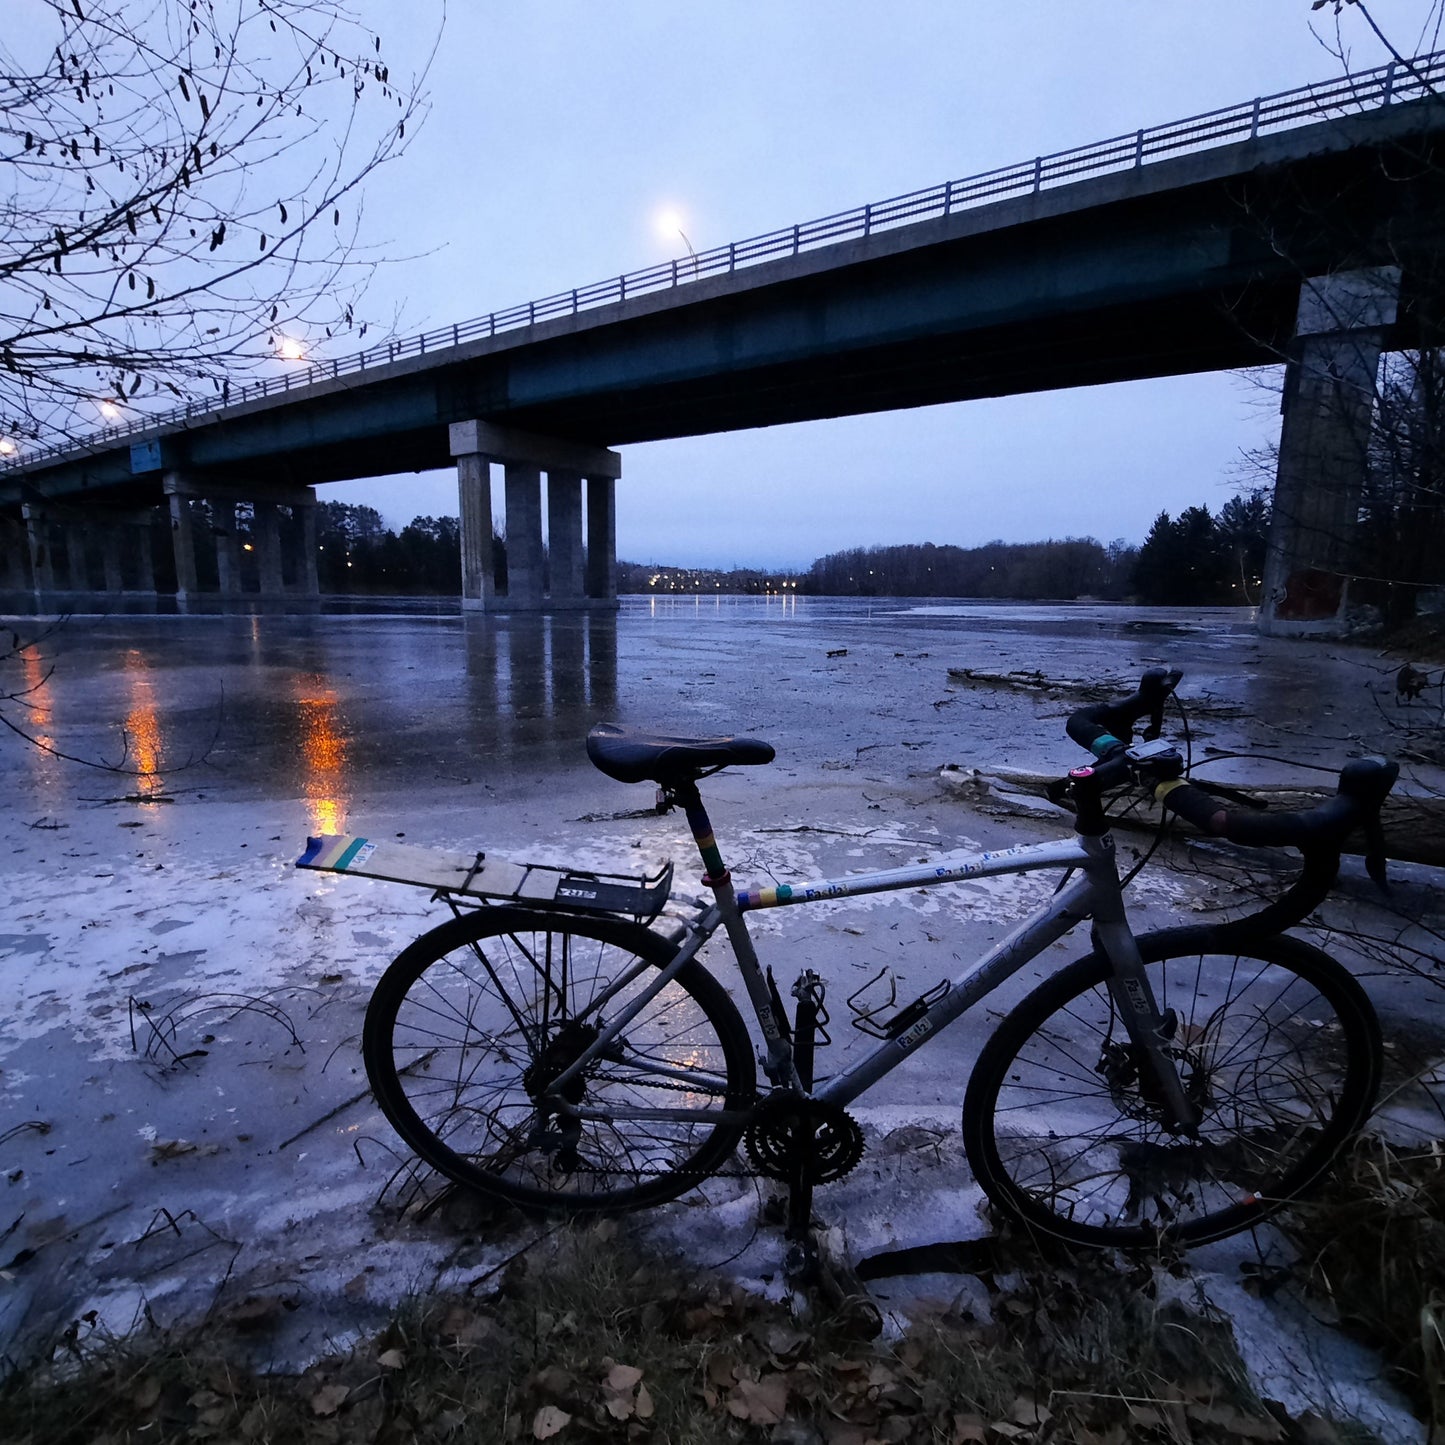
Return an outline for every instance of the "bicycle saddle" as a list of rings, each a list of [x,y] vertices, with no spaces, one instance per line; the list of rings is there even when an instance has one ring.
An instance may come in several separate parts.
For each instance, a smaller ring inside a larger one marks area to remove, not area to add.
[[[589,732],[586,745],[589,758],[604,774],[626,784],[651,780],[665,785],[688,778],[694,779],[725,766],[766,764],[775,758],[775,748],[762,740],[744,737],[692,738],[653,734],[609,723],[596,724]]]

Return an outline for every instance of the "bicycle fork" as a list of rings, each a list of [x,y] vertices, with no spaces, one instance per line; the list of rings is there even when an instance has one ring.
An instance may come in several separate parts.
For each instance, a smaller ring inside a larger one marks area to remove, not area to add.
[[[1204,1117],[1201,1108],[1189,1097],[1171,1049],[1180,1024],[1173,1011],[1160,1009],[1134,934],[1128,924],[1109,841],[1109,886],[1098,885],[1093,927],[1094,943],[1110,963],[1108,986],[1115,1007],[1138,1058],[1138,1083],[1142,1097],[1161,1107],[1163,1125],[1170,1134],[1192,1134]],[[1112,1065],[1106,1055],[1096,1067],[1102,1073]],[[1087,851],[1105,840],[1085,838]],[[1156,1091],[1150,1100],[1150,1078]]]

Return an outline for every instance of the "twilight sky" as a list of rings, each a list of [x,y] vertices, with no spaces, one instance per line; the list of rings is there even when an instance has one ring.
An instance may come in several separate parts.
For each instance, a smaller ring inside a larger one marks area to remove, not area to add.
[[[706,6],[655,0],[452,0],[429,83],[433,111],[403,159],[369,184],[365,231],[402,259],[382,270],[365,309],[384,316],[399,306],[405,333],[467,318],[684,253],[680,238],[658,226],[659,213],[671,208],[698,250],[943,181],[1336,75],[1332,10],[1311,11],[1309,0],[1013,0],[734,0]],[[1224,502],[1237,487],[1239,450],[1272,438],[1279,424],[1273,399],[1237,376],[1217,375],[1083,389],[626,447],[618,498],[618,553],[632,561],[788,567],[848,546],[925,540],[963,544],[1072,535],[1140,540],[1158,510]],[[323,498],[371,503],[396,527],[418,514],[457,512],[454,475],[436,473],[330,486]],[[435,0],[370,0],[395,68],[421,51]],[[1405,54],[1437,47],[1432,0],[1374,0],[1378,20]],[[1353,69],[1389,58],[1351,6],[1338,20]]]

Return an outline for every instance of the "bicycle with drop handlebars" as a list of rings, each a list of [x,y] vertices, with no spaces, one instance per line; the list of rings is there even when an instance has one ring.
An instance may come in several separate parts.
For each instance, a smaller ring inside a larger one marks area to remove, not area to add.
[[[448,1179],[524,1209],[583,1216],[637,1209],[675,1198],[720,1170],[742,1143],[757,1171],[788,1186],[788,1237],[808,1241],[814,1187],[844,1176],[862,1157],[865,1137],[846,1107],[1071,929],[1089,924],[1091,951],[1038,985],[1004,1017],[984,1046],[964,1092],[961,1129],[971,1167],[993,1205],[1029,1226],[1076,1244],[1124,1248],[1208,1242],[1251,1226],[1312,1186],[1368,1118],[1380,1080],[1383,1044],[1371,1004],[1350,971],[1319,948],[1286,934],[1329,894],[1346,837],[1363,827],[1372,874],[1384,881],[1379,811],[1399,768],[1382,758],[1355,759],[1341,771],[1337,795],[1308,812],[1275,814],[1233,808],[1185,777],[1185,758],[1158,735],[1180,672],[1151,669],[1133,695],[1076,711],[1066,731],[1095,756],[1067,777],[1075,814],[1074,836],[912,867],[763,889],[734,888],[697,786],[720,768],[771,762],[773,747],[754,738],[667,738],[603,723],[586,740],[593,764],[622,783],[657,783],[663,802],[684,808],[711,895],[670,939],[637,917],[589,916],[560,902],[453,907],[458,916],[413,941],[384,972],[367,1009],[362,1049],[376,1100],[404,1141]],[[827,1017],[824,980],[805,969],[792,986],[792,1017],[748,932],[751,911],[1053,869],[1065,874],[1055,894],[956,978],[942,980],[885,1023],[869,1015],[877,1043],[839,1073],[817,1078],[814,1057]],[[1105,805],[1119,788],[1146,793],[1208,834],[1249,845],[1298,847],[1305,867],[1284,894],[1244,919],[1135,935],[1129,924]],[[756,1049],[734,999],[697,956],[720,929],[730,944],[762,1045]]]

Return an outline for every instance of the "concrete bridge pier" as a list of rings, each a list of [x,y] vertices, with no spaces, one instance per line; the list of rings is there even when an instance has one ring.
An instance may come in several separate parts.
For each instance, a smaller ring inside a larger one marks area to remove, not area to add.
[[[215,544],[219,595],[227,599],[239,598],[242,591],[241,563],[242,549],[237,523],[236,503],[231,500],[211,500],[211,521]]]
[[[316,553],[315,494],[314,488],[250,486],[226,483],[171,470],[162,478],[171,520],[179,603],[183,606],[199,589],[198,547],[213,547],[218,593],[225,600],[242,596],[242,548],[237,520],[237,505],[244,502],[253,508],[252,536],[258,567],[261,597],[270,600],[293,594],[317,599],[320,588]],[[209,513],[209,527],[202,528],[193,506],[203,501]],[[280,507],[291,511],[291,524],[283,529]],[[289,589],[286,582],[288,569],[292,579]]]
[[[101,556],[105,592],[111,595],[119,595],[123,590],[123,576],[121,546],[121,533],[119,528],[107,521],[98,525],[96,529],[96,538]]]
[[[621,458],[615,451],[544,437],[475,420],[450,425],[450,453],[457,459],[462,543],[462,605],[465,610],[529,611],[616,607],[615,483],[621,474]],[[496,462],[504,467],[508,591],[499,593],[493,568],[490,466]],[[547,548],[543,549],[541,475],[547,473]],[[585,555],[583,513],[584,480],[586,500]]]
[[[0,591],[27,591],[30,587],[28,560],[28,550],[25,527],[22,520],[0,516]]]
[[[47,516],[44,510],[27,502],[22,508],[30,554],[32,579],[35,591],[40,594],[53,592],[55,588],[54,556],[52,550]]]
[[[1395,322],[1400,283],[1399,268],[1383,267],[1335,273],[1302,283],[1295,339],[1286,374],[1272,519],[1266,557],[1259,631],[1275,636],[1333,636],[1345,630],[1357,517],[1367,468],[1370,431],[1385,329]]]

